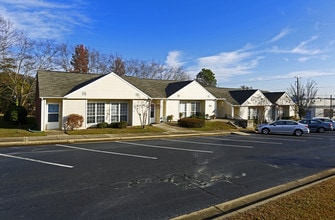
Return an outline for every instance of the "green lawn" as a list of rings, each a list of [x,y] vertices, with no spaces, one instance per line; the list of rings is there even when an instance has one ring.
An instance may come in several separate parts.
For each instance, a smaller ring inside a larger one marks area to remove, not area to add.
[[[199,128],[192,128],[193,130],[202,131],[212,131],[229,130],[236,130],[236,128],[232,125],[228,123],[222,121],[218,121],[214,120],[213,121],[209,120],[205,122],[205,127]]]
[[[11,122],[7,122],[3,120],[3,115],[1,115],[0,118],[0,137],[13,137],[32,136],[43,136],[47,135],[43,132],[31,132],[27,130],[29,129],[33,129],[35,126],[35,118],[30,116],[27,117],[27,122],[23,124],[18,124]]]
[[[133,133],[146,133],[159,132],[163,132],[163,130],[157,127],[153,126],[145,126],[145,128],[143,128],[139,126],[135,126],[133,127],[129,127],[121,129],[119,128],[93,128],[77,130],[71,130],[66,132],[67,134],[72,135],[76,135],[95,134],[114,134]]]
[[[32,136],[43,136],[47,135],[47,132],[30,132],[29,129],[33,129],[35,126],[35,121],[34,117],[28,117],[26,123],[20,125],[12,123],[7,122],[3,120],[3,116],[0,116],[0,137],[9,137]],[[143,129],[142,127],[138,126],[132,126],[134,127],[129,127],[121,129],[115,128],[93,128],[78,130],[73,130],[65,132],[70,135],[76,135],[97,134],[108,134],[143,133],[154,133],[163,132],[164,130],[155,126],[147,126]],[[210,120],[205,122],[205,127],[201,128],[188,128],[188,129],[200,131],[210,131],[229,130],[233,130],[237,128],[227,123],[220,121]],[[178,126],[177,123],[168,123],[172,126]]]

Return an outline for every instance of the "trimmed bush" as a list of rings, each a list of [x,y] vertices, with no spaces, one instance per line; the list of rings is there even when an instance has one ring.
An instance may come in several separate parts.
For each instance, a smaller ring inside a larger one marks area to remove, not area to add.
[[[106,122],[100,122],[102,123],[98,123],[97,126],[99,128],[107,128],[108,127],[108,123]]]
[[[26,123],[28,113],[26,109],[22,106],[14,106],[5,112],[4,116],[4,120],[6,121],[20,123]]]
[[[127,122],[125,121],[120,121],[122,122],[117,122],[111,123],[109,127],[112,128],[120,128],[120,129],[128,127],[127,126]]]
[[[204,119],[194,118],[183,118],[178,121],[178,125],[182,127],[193,128],[200,128],[205,126],[205,121]]]
[[[72,129],[76,128],[80,128],[82,125],[84,121],[84,119],[82,115],[76,114],[70,114],[67,119],[66,124],[66,129],[74,130]]]
[[[168,115],[167,118],[167,122],[171,122],[173,119],[173,115]]]

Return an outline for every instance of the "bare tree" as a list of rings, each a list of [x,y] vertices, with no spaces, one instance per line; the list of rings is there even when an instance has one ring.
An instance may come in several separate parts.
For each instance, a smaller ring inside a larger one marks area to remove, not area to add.
[[[249,86],[243,85],[239,87],[243,90],[248,90],[253,89],[252,86]]]
[[[296,111],[298,114],[299,118],[301,118],[305,116],[307,111],[314,102],[317,92],[318,91],[316,82],[312,80],[308,80],[306,84],[305,85],[301,84],[301,83],[298,77],[297,76],[295,84],[291,84],[288,91],[293,100],[296,104]]]
[[[131,59],[126,61],[126,75],[128,76],[132,76],[140,78],[158,79],[165,80],[186,80],[190,79],[190,76],[184,71],[182,67],[178,68],[172,68],[158,63],[154,61],[149,62],[138,60]]]
[[[74,47],[64,43],[63,43],[58,46],[59,50],[59,51],[54,61],[55,67],[53,68],[60,70],[62,70],[66,72],[71,72],[72,68],[71,61],[72,54],[74,50]]]
[[[144,128],[147,123],[148,117],[148,113],[150,109],[151,104],[150,99],[146,100],[141,101],[134,106],[135,109],[140,119],[141,127]]]
[[[40,69],[48,70],[53,69],[55,65],[54,60],[59,51],[59,46],[54,41],[48,40],[33,41],[27,37],[25,33],[16,29],[9,21],[4,21],[0,16],[0,24],[1,28],[0,36],[1,54],[0,58],[1,90],[1,99],[6,101],[12,105],[18,105],[26,107],[28,110],[33,104],[35,88],[35,75],[37,70]]]
[[[10,48],[16,45],[22,35],[22,32],[15,28],[13,24],[10,20],[8,20],[4,19],[0,14],[0,54],[2,59],[6,58],[7,55]]]

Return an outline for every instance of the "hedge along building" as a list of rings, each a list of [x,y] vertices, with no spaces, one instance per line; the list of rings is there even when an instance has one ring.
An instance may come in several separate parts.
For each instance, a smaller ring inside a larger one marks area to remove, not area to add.
[[[181,116],[186,117],[200,112],[207,115],[215,114],[216,106],[216,97],[195,81],[180,81],[162,80],[144,79],[133,77],[121,77],[113,73],[104,75],[71,73],[66,72],[46,71],[37,71],[36,106],[36,113],[38,124],[40,130],[58,129],[62,129],[67,118],[71,114],[78,114],[83,116],[84,122],[81,129],[93,127],[102,122],[110,123],[115,122],[126,121],[128,125],[133,126],[160,122],[165,121],[167,116],[172,116],[175,121]]]

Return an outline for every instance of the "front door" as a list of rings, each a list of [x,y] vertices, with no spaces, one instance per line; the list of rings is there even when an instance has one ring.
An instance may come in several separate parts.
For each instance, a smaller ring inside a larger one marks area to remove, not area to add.
[[[152,103],[150,109],[150,124],[157,122],[155,120],[155,104]]]
[[[59,104],[57,103],[49,103],[47,109],[48,110],[47,115],[47,129],[60,129],[59,116]]]

